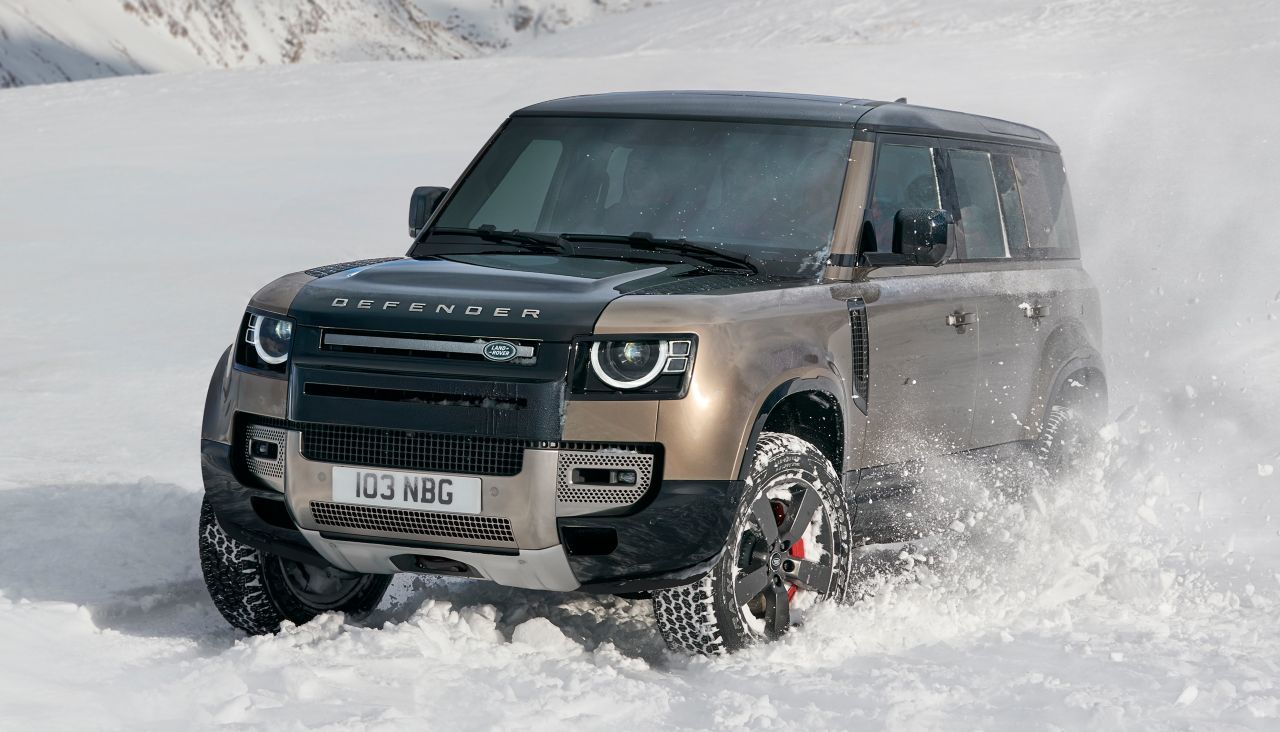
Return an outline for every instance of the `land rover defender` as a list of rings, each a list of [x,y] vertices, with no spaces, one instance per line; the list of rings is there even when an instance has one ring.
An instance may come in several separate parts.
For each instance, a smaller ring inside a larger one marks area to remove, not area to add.
[[[712,654],[783,634],[815,604],[847,596],[855,547],[913,536],[911,466],[945,455],[978,454],[1059,469],[1074,435],[1086,434],[1107,412],[1098,295],[1081,265],[1067,181],[1058,148],[1044,132],[1022,125],[963,113],[859,99],[739,92],[649,92],[584,96],[539,103],[512,113],[451,188],[417,188],[409,205],[410,247],[406,255],[314,267],[279,278],[254,295],[209,387],[202,432],[203,501],[199,540],[203,572],[214,603],[230,623],[250,633],[267,633],[329,610],[362,613],[376,606],[394,572],[480,578],[513,587],[650,596],[661,633],[673,648]]]

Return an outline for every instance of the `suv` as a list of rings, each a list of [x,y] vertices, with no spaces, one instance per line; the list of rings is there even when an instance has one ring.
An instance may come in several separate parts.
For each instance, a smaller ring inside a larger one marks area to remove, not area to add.
[[[406,256],[327,265],[283,276],[256,293],[211,380],[202,427],[201,567],[214,602],[231,625],[264,634],[327,610],[362,613],[374,607],[397,571],[480,578],[513,587],[652,596],[658,627],[671,647],[710,654],[781,635],[817,602],[845,598],[856,546],[907,539],[930,529],[918,467],[937,455],[972,454],[1054,470],[1107,411],[1097,292],[1080,263],[1064,168],[1055,142],[1036,128],[898,102],[760,93],[654,92],[582,96],[537,104],[513,113],[451,188],[418,188],[412,194],[408,224],[414,241]]]

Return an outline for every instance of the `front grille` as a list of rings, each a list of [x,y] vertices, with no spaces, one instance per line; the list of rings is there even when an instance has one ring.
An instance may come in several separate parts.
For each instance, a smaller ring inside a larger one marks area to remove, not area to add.
[[[434,537],[514,543],[510,520],[503,518],[372,507],[313,501],[310,505],[313,517],[319,524],[332,527],[430,536]]]
[[[519,439],[456,435],[351,426],[308,423],[301,425],[303,455],[313,461],[419,471],[461,473],[477,475],[504,476],[516,475],[522,470],[524,450],[538,443]]]

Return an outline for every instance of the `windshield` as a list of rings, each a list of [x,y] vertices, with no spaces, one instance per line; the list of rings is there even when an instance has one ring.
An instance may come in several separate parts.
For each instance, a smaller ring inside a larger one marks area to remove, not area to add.
[[[475,229],[492,226],[496,231],[623,236],[643,232],[657,239],[681,239],[752,255],[772,274],[813,277],[819,275],[829,252],[852,136],[848,128],[732,122],[611,118],[518,118],[513,118],[457,190],[433,226],[448,229]]]

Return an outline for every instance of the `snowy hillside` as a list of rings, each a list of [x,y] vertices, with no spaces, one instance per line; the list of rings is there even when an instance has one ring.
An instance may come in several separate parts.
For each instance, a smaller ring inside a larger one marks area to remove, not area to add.
[[[0,0],[0,87],[144,73],[306,62],[462,58],[504,47],[518,40],[581,23],[598,15],[651,3],[641,0],[307,0]]]
[[[1271,1],[1091,0],[942,2],[931,0],[674,0],[531,41],[484,58],[273,67],[0,89],[0,573],[0,729],[708,729],[1276,729],[1280,722],[1280,273],[1270,212],[1279,197],[1280,9]],[[661,649],[646,602],[541,594],[464,581],[400,577],[374,618],[360,626],[331,615],[273,637],[247,639],[229,630],[206,598],[195,556],[200,412],[211,367],[233,335],[249,294],[279,273],[327,262],[403,252],[406,199],[413,185],[448,184],[509,110],[539,99],[585,92],[670,87],[771,89],[893,98],[1016,119],[1048,130],[1065,150],[1088,267],[1103,292],[1114,411],[1107,456],[1086,476],[1042,493],[1028,509],[980,499],[992,486],[961,471],[937,488],[973,495],[974,508],[952,532],[908,549],[861,555],[867,597],[853,607],[831,608],[780,643],[720,659],[683,659]],[[440,31],[464,41],[464,14]],[[82,14],[78,34],[99,26],[96,14]],[[32,14],[67,5],[26,0]]]

